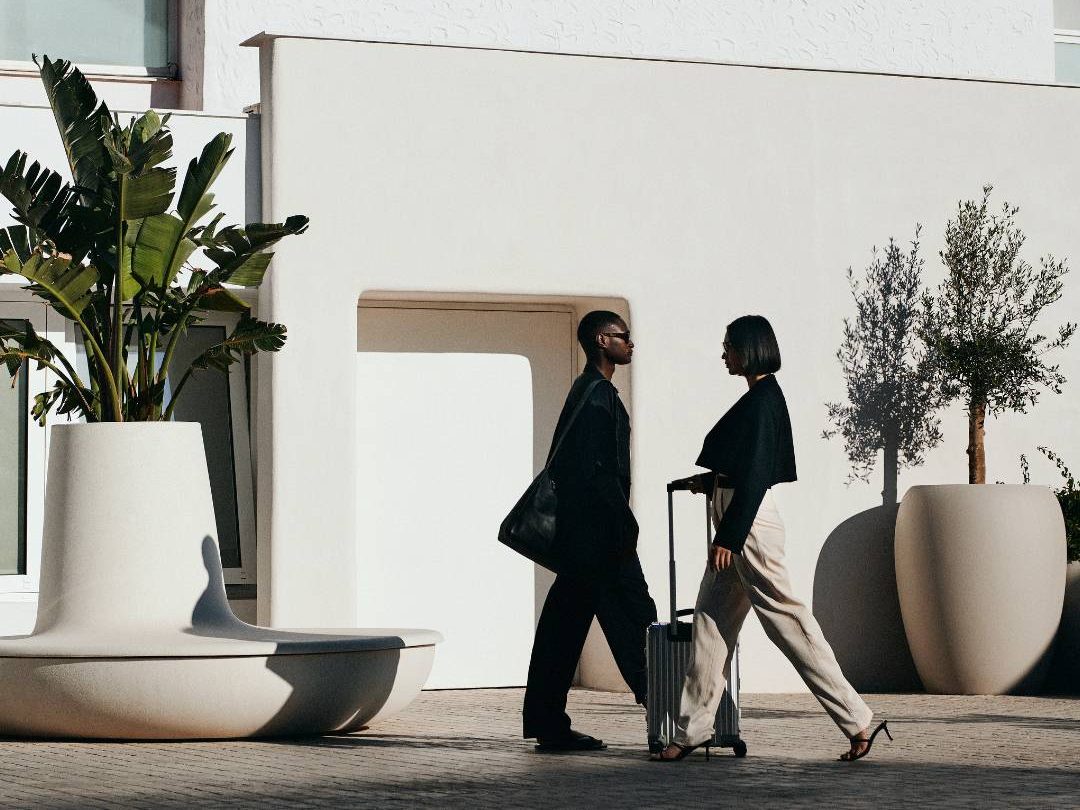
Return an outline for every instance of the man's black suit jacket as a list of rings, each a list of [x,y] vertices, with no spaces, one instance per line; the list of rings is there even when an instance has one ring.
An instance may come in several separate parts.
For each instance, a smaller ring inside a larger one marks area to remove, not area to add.
[[[557,546],[560,558],[569,568],[592,569],[635,549],[638,527],[629,505],[631,483],[630,462],[630,423],[629,416],[613,384],[590,364],[574,382],[567,396],[552,442],[553,449],[574,410],[591,383],[599,380],[552,461],[551,470],[558,498],[557,529]]]

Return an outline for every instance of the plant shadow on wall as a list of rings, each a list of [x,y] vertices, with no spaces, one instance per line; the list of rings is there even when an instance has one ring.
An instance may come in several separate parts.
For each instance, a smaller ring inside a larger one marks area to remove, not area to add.
[[[922,464],[924,454],[942,439],[935,413],[940,406],[940,394],[916,331],[922,312],[921,287],[920,226],[916,226],[914,237],[906,253],[891,237],[884,252],[872,249],[872,260],[860,281],[849,267],[848,279],[856,310],[854,317],[844,319],[844,339],[837,354],[845,375],[847,403],[826,403],[831,427],[822,438],[842,437],[851,467],[848,482],[867,481],[881,457],[884,482],[881,505],[852,516],[831,532],[820,553],[814,579],[814,612],[847,677],[859,691],[884,692],[919,691],[921,687],[905,638],[896,588],[893,549],[899,467]]]

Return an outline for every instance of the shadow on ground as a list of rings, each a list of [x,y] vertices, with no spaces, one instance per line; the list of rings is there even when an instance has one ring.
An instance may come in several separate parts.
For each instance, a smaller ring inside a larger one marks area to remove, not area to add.
[[[596,754],[555,756],[523,753],[478,761],[473,769],[460,761],[438,777],[409,778],[408,772],[372,779],[359,761],[354,778],[335,778],[331,797],[324,782],[277,778],[246,783],[234,800],[220,806],[263,808],[310,805],[316,796],[319,807],[574,807],[597,806],[619,807],[704,806],[745,807],[905,807],[924,804],[952,808],[1075,806],[1077,772],[1049,768],[889,762],[884,756],[854,764],[777,759],[694,756],[676,765],[657,765],[636,754],[610,750]],[[178,796],[140,793],[134,806],[159,807],[187,806]],[[86,800],[75,798],[50,804],[54,808],[83,808]],[[442,753],[433,747],[433,758]]]
[[[1080,775],[1080,701],[1044,698],[869,695],[870,702],[890,719],[896,742],[880,738],[869,758],[851,765],[833,760],[845,747],[843,737],[809,695],[746,694],[743,730],[750,754],[739,760],[726,750],[708,760],[697,752],[684,762],[661,765],[646,760],[643,714],[630,697],[574,690],[569,705],[577,725],[608,740],[609,750],[579,754],[540,754],[518,737],[521,690],[426,692],[406,712],[364,733],[300,739],[174,744],[80,744],[40,742],[0,744],[0,807],[240,808],[347,807],[469,808],[776,807],[881,808],[930,806],[948,808],[1075,807]]]

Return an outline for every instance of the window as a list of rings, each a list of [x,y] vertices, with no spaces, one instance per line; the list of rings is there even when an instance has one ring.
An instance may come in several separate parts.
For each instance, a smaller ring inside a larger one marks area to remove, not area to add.
[[[151,73],[167,72],[173,61],[172,30],[173,4],[166,0],[3,0],[3,24],[0,28],[0,59],[22,62],[29,62],[34,54],[47,54],[51,57],[69,59],[83,65],[141,68]]]
[[[1059,38],[1055,43],[1055,79],[1058,83],[1067,84],[1080,84],[1080,37],[1073,41],[1063,41]]]
[[[51,375],[45,370],[37,370],[33,364],[23,363],[16,374],[12,386],[12,376],[5,366],[0,366],[0,460],[0,553],[0,595],[32,594],[38,590],[38,575],[43,517],[46,446],[47,432],[30,417],[30,407],[34,395],[52,384]],[[48,313],[45,305],[0,299],[0,318],[6,325],[24,328],[31,325],[40,334],[59,343],[63,342],[64,332],[60,316]],[[7,626],[0,615],[0,627]]]
[[[8,464],[0,465],[0,575],[26,575],[26,462],[29,406],[27,376],[28,364],[24,362],[13,378],[6,366],[0,367],[0,457],[10,460]],[[25,333],[30,325],[26,320],[2,319],[0,323]]]
[[[254,520],[247,419],[247,395],[242,367],[234,366],[227,376],[215,370],[200,371],[189,380],[174,412],[175,420],[201,423],[216,517],[219,546],[227,584],[254,584]],[[169,383],[178,382],[194,358],[211,346],[222,341],[233,324],[211,320],[190,328],[174,356]]]
[[[1080,85],[1080,0],[1054,0],[1054,17],[1055,39],[1054,47],[1055,65],[1055,80],[1059,83]]]

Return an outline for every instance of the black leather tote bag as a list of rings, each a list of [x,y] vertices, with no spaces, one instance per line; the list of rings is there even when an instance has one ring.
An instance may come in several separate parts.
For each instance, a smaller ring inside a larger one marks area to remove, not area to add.
[[[586,389],[551,452],[544,467],[501,523],[498,535],[499,541],[520,554],[552,571],[557,573],[555,553],[557,499],[555,483],[550,476],[550,468],[563,441],[595,388],[602,380],[595,380]]]

